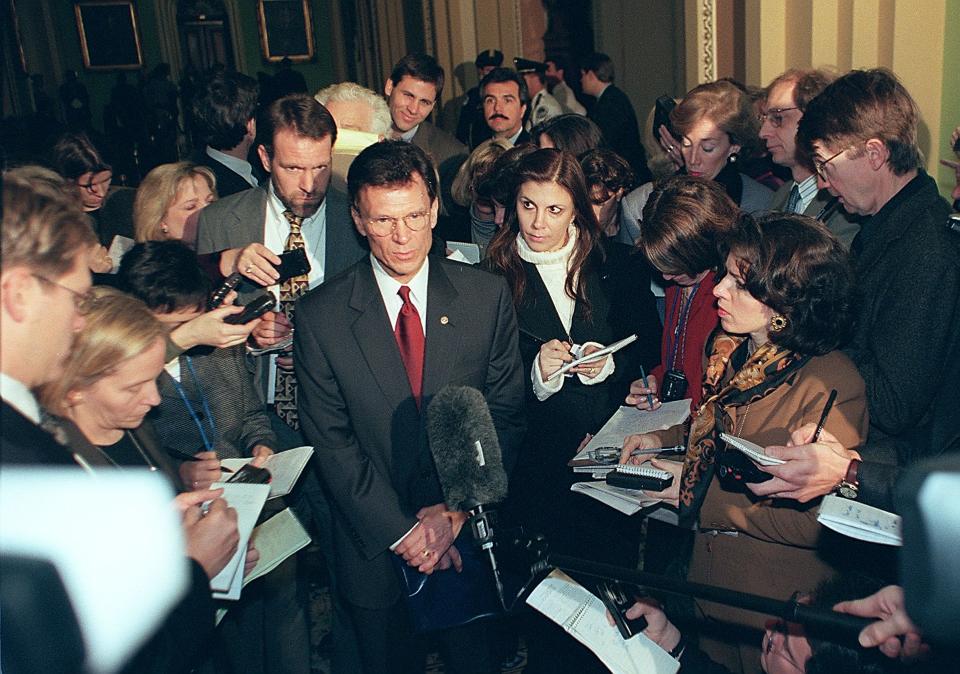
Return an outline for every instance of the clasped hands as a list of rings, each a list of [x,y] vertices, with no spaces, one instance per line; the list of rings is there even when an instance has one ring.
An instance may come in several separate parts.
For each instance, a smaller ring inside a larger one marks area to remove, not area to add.
[[[544,382],[567,363],[571,362],[576,358],[572,352],[573,346],[569,342],[554,339],[541,345],[538,357],[541,375]],[[603,369],[609,356],[605,356],[600,359],[578,365],[568,371],[590,378],[596,377]],[[578,357],[583,357],[600,350],[605,347],[591,343],[583,346]]]
[[[453,566],[459,574],[462,569],[462,561],[458,551],[453,543],[467,519],[466,513],[447,510],[446,505],[442,503],[422,508],[416,515],[418,522],[404,537],[394,550],[395,554],[402,556],[408,565],[417,567],[418,571],[429,575],[436,569],[444,570]]]

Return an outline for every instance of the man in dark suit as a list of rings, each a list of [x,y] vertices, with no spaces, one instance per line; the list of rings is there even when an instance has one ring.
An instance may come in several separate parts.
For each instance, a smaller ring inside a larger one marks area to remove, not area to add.
[[[516,71],[506,68],[496,68],[488,73],[480,83],[482,105],[485,118],[494,138],[502,138],[508,140],[513,146],[530,141],[530,136],[523,127],[530,102],[530,95],[525,81]]]
[[[646,155],[641,143],[637,119],[633,105],[626,94],[614,84],[614,66],[612,60],[605,53],[593,53],[583,62],[581,84],[584,93],[594,97],[596,100],[587,115],[601,130],[607,145],[628,161],[636,174],[638,185],[652,180],[646,164]]]
[[[195,162],[211,169],[216,177],[218,196],[222,198],[258,186],[262,174],[248,160],[256,134],[256,122],[255,118],[258,96],[258,87],[256,81],[245,75],[234,72],[225,72],[214,76],[206,82],[200,94],[193,101],[193,114],[200,135],[207,144],[190,158]]]
[[[2,422],[0,426],[0,460],[3,464],[72,463],[71,452],[40,427],[40,409],[32,390],[59,377],[75,331],[83,327],[83,310],[92,282],[87,256],[98,240],[78,205],[50,186],[36,180],[34,185],[6,175],[3,179],[2,264],[0,275],[0,391],[2,395]]]
[[[839,199],[817,185],[817,178],[808,158],[797,152],[796,131],[808,103],[820,93],[834,78],[826,71],[791,69],[777,77],[767,88],[760,134],[774,163],[789,168],[793,179],[784,183],[774,194],[769,205],[770,210],[807,215],[822,221],[848,249],[860,228],[857,217],[847,213],[839,203]]]
[[[336,575],[359,635],[365,672],[416,672],[416,649],[391,556],[397,555],[423,572],[454,573],[448,567],[460,565],[454,541],[464,522],[464,514],[447,511],[426,436],[424,412],[434,394],[448,384],[469,385],[484,392],[509,466],[522,430],[523,385],[515,315],[510,292],[502,279],[469,266],[428,255],[439,206],[435,171],[423,151],[407,143],[387,141],[367,147],[353,162],[348,178],[354,226],[367,239],[372,255],[301,299],[296,314],[295,362],[301,389],[300,414],[307,440],[317,448],[319,471],[335,502],[334,541]],[[448,671],[499,672],[477,623],[443,632]]]

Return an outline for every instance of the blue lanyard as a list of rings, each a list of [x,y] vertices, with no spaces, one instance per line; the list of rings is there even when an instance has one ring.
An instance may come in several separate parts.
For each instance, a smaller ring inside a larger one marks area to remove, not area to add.
[[[181,383],[175,378],[171,377],[178,392],[200,433],[202,441],[206,451],[214,451],[213,441],[216,437],[215,421],[210,411],[207,400],[199,380],[192,365],[192,359],[188,356],[183,357],[200,398],[201,405],[206,419],[209,425],[209,429],[205,428],[186,395]],[[209,436],[206,431],[209,430]]]
[[[668,335],[667,347],[666,351],[671,354],[667,369],[673,370],[677,361],[678,349],[682,360],[685,352],[685,341],[688,315],[693,301],[700,286],[699,282],[692,286],[691,294],[680,306],[677,324],[672,336]],[[684,295],[682,287],[671,306],[669,315],[672,317],[677,315],[678,304]]]

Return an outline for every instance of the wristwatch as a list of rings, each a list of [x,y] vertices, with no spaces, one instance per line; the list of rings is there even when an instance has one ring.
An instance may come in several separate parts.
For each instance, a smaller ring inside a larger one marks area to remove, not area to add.
[[[837,493],[842,497],[849,499],[856,499],[858,495],[859,484],[858,475],[858,470],[862,460],[855,458],[850,461],[845,475],[836,488]]]

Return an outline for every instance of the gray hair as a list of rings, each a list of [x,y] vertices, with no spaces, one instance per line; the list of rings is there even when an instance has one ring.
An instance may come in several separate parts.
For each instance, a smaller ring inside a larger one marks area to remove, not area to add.
[[[383,97],[373,91],[353,82],[342,82],[323,88],[315,94],[315,99],[324,105],[330,102],[357,102],[366,104],[371,108],[373,120],[371,128],[362,130],[381,136],[386,136],[391,128],[392,120],[389,108]]]

